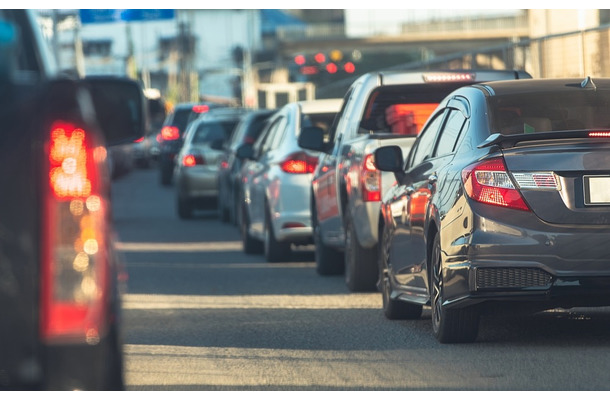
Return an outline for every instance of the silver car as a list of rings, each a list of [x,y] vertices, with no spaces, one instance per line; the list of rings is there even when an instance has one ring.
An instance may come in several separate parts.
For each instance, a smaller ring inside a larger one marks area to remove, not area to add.
[[[177,156],[174,171],[174,180],[176,184],[177,206],[177,212],[180,218],[185,219],[191,218],[195,209],[213,209],[217,208],[218,186],[218,174],[220,158],[223,154],[223,147],[230,137],[245,110],[226,108],[208,112],[189,124],[185,134],[184,142]]]
[[[244,144],[238,151],[238,157],[248,160],[244,163],[242,170],[241,228],[244,251],[248,253],[264,252],[266,259],[270,262],[284,261],[289,257],[292,244],[312,244],[312,231],[310,205],[310,189],[312,174],[317,164],[319,153],[301,149],[297,141],[302,128],[317,126],[327,129],[332,123],[342,104],[342,99],[325,99],[291,103],[284,106],[270,118],[264,131],[254,145]]]

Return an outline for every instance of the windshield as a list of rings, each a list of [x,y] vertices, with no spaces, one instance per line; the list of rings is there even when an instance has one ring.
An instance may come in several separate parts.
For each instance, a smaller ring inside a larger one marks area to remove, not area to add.
[[[610,128],[610,114],[608,110],[610,106],[610,92],[602,90],[586,90],[582,91],[530,93],[514,95],[497,96],[490,99],[491,121],[491,132],[497,132],[507,135],[513,134],[556,131],[606,129]]]
[[[194,144],[208,144],[217,140],[228,140],[238,122],[238,121],[212,121],[200,123],[197,127],[191,142]]]

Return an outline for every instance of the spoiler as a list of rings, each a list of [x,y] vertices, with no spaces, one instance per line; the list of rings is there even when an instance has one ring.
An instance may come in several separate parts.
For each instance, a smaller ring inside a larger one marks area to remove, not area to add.
[[[610,131],[604,131],[598,130],[594,131],[590,130],[569,130],[567,131],[554,131],[531,133],[526,133],[505,135],[498,133],[491,134],[487,139],[477,146],[479,148],[484,148],[494,146],[498,146],[503,149],[514,147],[518,142],[548,140],[565,139],[588,138],[610,138]]]

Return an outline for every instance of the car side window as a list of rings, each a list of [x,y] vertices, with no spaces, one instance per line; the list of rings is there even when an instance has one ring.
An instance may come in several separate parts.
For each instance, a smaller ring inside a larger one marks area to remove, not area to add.
[[[445,113],[444,111],[435,115],[431,121],[420,134],[415,148],[409,158],[408,169],[414,166],[418,165],[426,159],[432,156],[437,136],[438,131],[443,120]]]
[[[437,157],[453,153],[455,150],[455,146],[458,140],[466,121],[466,118],[460,110],[454,109],[450,109],[447,119],[439,135],[437,147],[434,153],[434,157]]]
[[[277,149],[280,145],[285,134],[287,125],[288,124],[288,120],[286,116],[282,116],[274,123],[273,130],[273,137],[270,144],[268,150],[272,150]]]

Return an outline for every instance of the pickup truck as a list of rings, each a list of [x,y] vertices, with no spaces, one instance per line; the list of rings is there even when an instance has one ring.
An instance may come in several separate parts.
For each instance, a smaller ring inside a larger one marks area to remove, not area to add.
[[[381,146],[400,145],[404,155],[408,153],[417,135],[429,116],[446,96],[459,87],[485,81],[532,78],[524,71],[501,70],[398,71],[390,70],[365,73],[351,85],[344,98],[343,106],[327,135],[319,129],[316,134],[302,135],[299,145],[304,148],[321,152],[312,180],[311,191],[311,210],[315,247],[316,270],[321,275],[345,274],[346,284],[349,290],[355,292],[376,290],[378,278],[378,230],[381,198],[384,192],[396,182],[394,176],[376,169],[373,158],[374,151]]]
[[[79,78],[60,75],[41,33],[34,10],[4,9],[0,11],[0,164],[0,300],[0,390],[124,390],[121,321],[121,294],[126,281],[119,255],[114,248],[110,198],[110,180],[107,155],[109,146],[127,143],[144,135],[147,120],[143,90],[139,84],[126,78],[100,77]]]

